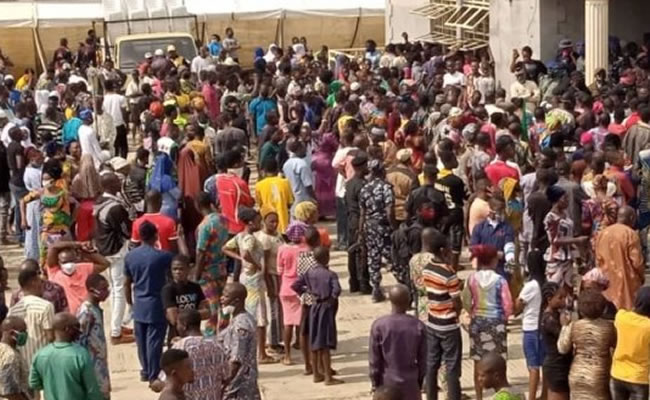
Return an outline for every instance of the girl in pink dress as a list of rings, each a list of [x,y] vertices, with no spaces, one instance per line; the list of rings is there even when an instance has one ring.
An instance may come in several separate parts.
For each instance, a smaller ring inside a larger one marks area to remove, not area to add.
[[[281,245],[277,254],[277,269],[281,280],[279,296],[282,307],[284,329],[283,336],[285,354],[282,362],[286,365],[291,365],[291,345],[294,328],[296,331],[296,338],[299,337],[298,329],[301,321],[301,306],[298,294],[290,287],[298,279],[297,266],[298,257],[301,252],[308,251],[308,247],[303,241],[307,225],[298,221],[293,221],[287,229],[286,234],[291,243]]]

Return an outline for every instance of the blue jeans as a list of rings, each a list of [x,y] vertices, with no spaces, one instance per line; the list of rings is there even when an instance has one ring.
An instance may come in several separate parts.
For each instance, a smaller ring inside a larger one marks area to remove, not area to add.
[[[147,323],[134,321],[134,333],[136,341],[138,356],[141,366],[141,376],[150,382],[158,378],[161,369],[160,364],[167,326],[167,322],[153,323]]]
[[[15,231],[19,241],[22,243],[24,242],[24,233],[22,230],[21,223],[20,202],[24,196],[29,193],[25,187],[16,186],[9,182],[10,191],[12,196],[12,206],[14,209],[14,217]]]
[[[340,246],[348,247],[348,220],[347,209],[344,198],[336,197],[336,213],[337,235],[337,241]]]

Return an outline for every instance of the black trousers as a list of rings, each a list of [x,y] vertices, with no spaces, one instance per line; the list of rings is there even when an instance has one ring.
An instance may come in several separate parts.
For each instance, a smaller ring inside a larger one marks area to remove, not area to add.
[[[650,392],[649,385],[638,384],[621,381],[611,377],[610,388],[613,400],[648,400]]]
[[[350,216],[349,220],[347,220],[347,234],[349,246],[348,249],[348,262],[349,284],[351,292],[356,292],[360,290],[368,290],[370,289],[368,269],[364,254],[365,247],[364,245],[351,247],[359,241],[359,237],[360,233],[359,228],[359,218],[355,216]]]
[[[116,127],[116,136],[114,142],[115,155],[126,159],[128,154],[128,137],[127,139],[128,131],[127,127],[125,124]]]

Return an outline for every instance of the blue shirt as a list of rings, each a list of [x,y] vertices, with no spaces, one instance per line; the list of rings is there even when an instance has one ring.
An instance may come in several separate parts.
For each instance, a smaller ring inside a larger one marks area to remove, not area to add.
[[[136,322],[149,323],[162,323],[166,322],[161,293],[163,287],[167,282],[167,278],[169,274],[172,260],[174,255],[169,252],[158,250],[146,244],[142,244],[128,253],[125,258],[125,275],[131,279],[133,283],[133,317]]]
[[[277,110],[276,102],[269,98],[264,98],[260,96],[252,100],[249,105],[249,111],[255,119],[256,123],[256,132],[257,136],[261,135],[263,128],[267,125],[266,116],[267,112],[273,110]]]
[[[514,243],[515,234],[513,229],[507,222],[500,222],[495,226],[492,225],[488,219],[487,219],[474,227],[471,236],[470,245],[474,245],[481,244],[494,246],[499,251],[504,251],[505,245],[508,243]],[[505,276],[505,260],[500,259],[496,270],[500,275]]]
[[[82,120],[78,118],[74,117],[64,123],[63,128],[63,144],[67,146],[70,142],[79,140],[78,133],[79,128],[82,124]]]
[[[283,167],[283,174],[289,181],[295,200],[293,204],[296,205],[303,201],[313,200],[308,193],[306,189],[308,187],[313,187],[313,180],[311,168],[303,158],[293,157],[286,161]]]
[[[211,56],[215,57],[219,56],[222,50],[222,46],[220,42],[210,42],[208,45],[209,52]]]

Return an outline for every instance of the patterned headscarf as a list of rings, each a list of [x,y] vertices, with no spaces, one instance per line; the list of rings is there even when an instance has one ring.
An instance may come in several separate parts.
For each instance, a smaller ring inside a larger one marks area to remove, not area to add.
[[[593,282],[597,284],[605,289],[609,286],[609,280],[605,274],[604,274],[600,268],[593,268],[582,277],[583,282]]]
[[[289,225],[285,233],[289,240],[294,243],[300,243],[303,239],[305,235],[308,225],[301,221],[293,220]]]
[[[263,219],[265,219],[268,215],[273,214],[277,214],[277,213],[276,209],[272,206],[268,204],[264,204],[260,209],[260,213]]]

